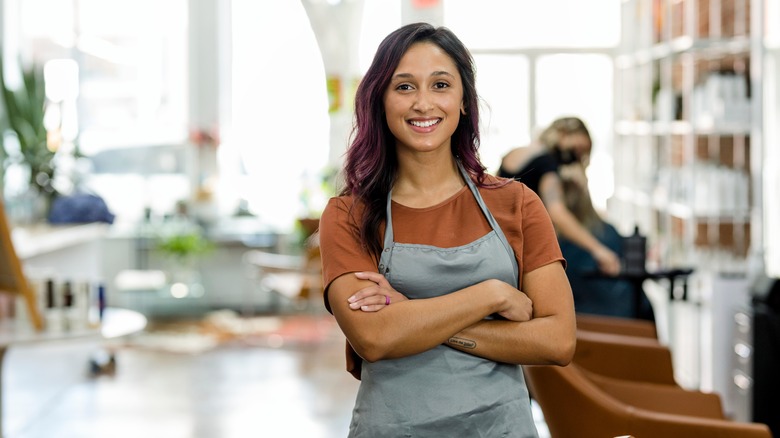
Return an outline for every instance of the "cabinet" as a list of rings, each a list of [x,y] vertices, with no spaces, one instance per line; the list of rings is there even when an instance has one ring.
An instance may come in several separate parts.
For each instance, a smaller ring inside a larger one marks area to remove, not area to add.
[[[761,35],[763,11],[767,0],[624,0],[621,7],[623,36],[615,64],[615,193],[609,202],[610,219],[626,234],[636,225],[649,237],[648,263],[655,268],[687,266],[721,273],[740,274],[745,272],[748,251],[763,246],[763,150],[764,76],[762,72],[767,45]]]

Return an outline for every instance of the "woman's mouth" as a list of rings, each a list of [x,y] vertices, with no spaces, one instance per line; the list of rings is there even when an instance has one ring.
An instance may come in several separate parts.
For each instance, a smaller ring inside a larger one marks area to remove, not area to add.
[[[442,120],[440,119],[434,119],[432,120],[419,121],[413,120],[409,121],[410,124],[417,127],[422,128],[427,128],[437,124]]]

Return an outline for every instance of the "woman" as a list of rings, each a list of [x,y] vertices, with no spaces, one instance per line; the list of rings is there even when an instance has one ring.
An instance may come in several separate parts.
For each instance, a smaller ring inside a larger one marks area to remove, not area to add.
[[[638,318],[654,321],[654,312],[650,302],[644,293],[635,294],[634,285],[625,279],[607,278],[593,274],[598,267],[595,259],[586,251],[559,235],[559,244],[567,264],[566,273],[573,292],[576,312],[628,318]],[[604,245],[622,257],[624,238],[613,225],[605,221],[594,208],[587,188],[581,180],[564,176],[561,182],[566,206],[583,226]],[[634,301],[638,296],[641,301],[636,307]]]
[[[599,269],[606,274],[616,276],[620,271],[620,260],[617,254],[604,245],[580,223],[563,202],[563,192],[559,173],[562,166],[580,167],[578,174],[584,175],[584,168],[587,164],[592,144],[588,129],[582,121],[575,117],[565,117],[556,120],[542,132],[538,142],[526,147],[515,148],[503,157],[498,176],[516,179],[524,183],[541,197],[560,236],[575,244],[590,254],[597,261]]]
[[[343,170],[345,186],[340,197],[331,199],[320,219],[320,238],[326,306],[334,315],[348,342],[348,369],[361,380],[348,436],[353,437],[449,436],[536,437],[528,393],[519,364],[568,364],[576,346],[573,303],[554,229],[540,199],[522,184],[488,175],[478,159],[478,105],[473,58],[457,37],[445,28],[419,23],[402,27],[384,38],[356,93],[355,130]]]

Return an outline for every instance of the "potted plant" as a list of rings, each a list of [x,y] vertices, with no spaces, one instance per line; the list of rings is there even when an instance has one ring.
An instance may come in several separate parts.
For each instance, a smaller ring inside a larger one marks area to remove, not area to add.
[[[3,136],[0,137],[4,154],[4,161],[17,160],[29,168],[29,189],[39,198],[43,200],[44,206],[43,211],[39,212],[45,219],[49,204],[57,194],[53,184],[55,169],[54,160],[56,151],[49,149],[44,119],[46,100],[43,70],[35,65],[21,70],[21,85],[13,90],[9,85],[4,71],[5,69],[2,54],[0,54],[0,92],[4,104],[3,130],[12,133],[18,141],[18,151],[8,151]]]
[[[203,234],[200,228],[195,226],[186,226],[175,222],[164,227],[158,235],[156,242],[155,249],[169,261],[168,280],[171,286],[171,293],[174,297],[181,298],[187,296],[197,296],[203,293],[200,281],[200,275],[195,265],[198,256],[211,251],[214,246]]]

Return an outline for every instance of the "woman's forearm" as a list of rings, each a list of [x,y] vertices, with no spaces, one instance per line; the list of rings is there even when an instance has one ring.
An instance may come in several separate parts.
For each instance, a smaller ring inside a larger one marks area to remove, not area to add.
[[[518,364],[549,364],[566,365],[571,361],[576,343],[576,325],[572,293],[562,264],[557,262],[546,265],[524,274],[522,282],[523,292],[533,301],[533,318],[524,322],[517,322],[501,320],[488,320],[480,321],[459,332],[447,341],[447,345],[462,351],[487,359],[502,362]]]
[[[447,340],[446,345],[472,355],[499,362],[522,364],[567,365],[570,361],[574,351],[573,337],[566,321],[556,316],[549,316],[522,322],[499,320],[482,320],[456,334]]]
[[[392,304],[377,312],[366,312],[349,308],[347,299],[350,294],[345,293],[342,285],[336,283],[337,279],[331,287],[329,298],[333,312],[354,349],[360,356],[369,361],[403,357],[423,352],[440,345],[455,334],[480,321],[490,314],[504,310],[507,306],[505,297],[507,293],[501,289],[510,288],[517,294],[516,289],[498,280],[490,280],[435,298],[408,300]]]

